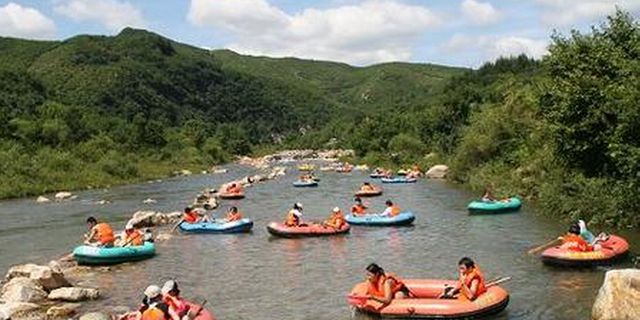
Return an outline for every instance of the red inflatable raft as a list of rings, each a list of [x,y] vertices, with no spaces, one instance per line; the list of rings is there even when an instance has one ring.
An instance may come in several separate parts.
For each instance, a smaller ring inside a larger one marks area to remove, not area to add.
[[[375,188],[374,190],[368,191],[362,190],[358,190],[356,193],[355,191],[355,196],[362,197],[370,197],[382,195],[383,191],[379,188]]]
[[[245,197],[244,193],[222,193],[218,196],[222,199],[226,199],[230,200],[235,199],[241,199],[245,198]]]
[[[344,234],[349,232],[350,228],[348,224],[343,225],[343,227],[339,229],[335,229],[331,227],[326,227],[322,225],[318,224],[311,224],[303,226],[293,227],[288,227],[281,223],[271,222],[267,227],[268,232],[274,236],[291,238],[300,237],[307,237],[328,236]]]
[[[376,301],[363,299],[367,291],[367,283],[360,283],[355,286],[347,298],[349,304],[362,312],[373,314],[386,318],[444,319],[468,319],[485,316],[499,312],[505,309],[509,301],[509,296],[506,290],[497,285],[488,287],[486,292],[473,301],[453,299],[440,299],[436,298],[443,292],[445,285],[454,285],[457,281],[451,280],[413,279],[409,280],[402,280],[409,289],[418,298],[393,299],[389,305],[385,306]]]
[[[558,246],[547,249],[542,253],[542,259],[543,263],[548,264],[566,266],[592,266],[606,264],[625,255],[629,251],[629,246],[626,240],[616,235],[610,235],[608,241],[601,242],[602,250],[583,252],[571,250]]]
[[[212,313],[205,308],[200,309],[200,305],[192,303],[188,301],[185,302],[190,306],[190,310],[193,312],[198,312],[196,311],[201,310],[198,314],[199,315],[194,318],[194,320],[215,320],[215,318]],[[130,313],[118,319],[123,320],[133,320],[137,319],[137,315],[139,315],[139,313]]]

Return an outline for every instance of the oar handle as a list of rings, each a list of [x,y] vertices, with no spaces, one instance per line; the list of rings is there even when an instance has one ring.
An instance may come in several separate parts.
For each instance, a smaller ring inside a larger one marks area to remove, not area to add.
[[[561,240],[557,238],[553,240],[540,246],[539,246],[528,251],[528,254],[532,254],[537,253],[541,251],[557,244],[561,241]]]
[[[492,281],[488,283],[487,283],[485,287],[497,286],[495,285],[497,285],[505,282],[511,280],[511,277],[509,276],[505,277],[502,277]]]
[[[197,311],[194,315],[194,319],[195,318],[201,313],[204,308],[204,307],[208,301],[205,299],[200,305]]]

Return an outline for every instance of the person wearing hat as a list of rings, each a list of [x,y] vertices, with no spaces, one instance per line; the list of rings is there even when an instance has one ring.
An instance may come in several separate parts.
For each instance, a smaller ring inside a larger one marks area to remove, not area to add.
[[[172,319],[190,319],[188,315],[190,308],[189,304],[180,296],[180,291],[177,282],[173,280],[166,281],[161,290],[163,297],[164,303],[168,305],[168,311]]]
[[[135,229],[133,224],[130,220],[126,225],[124,235],[122,238],[124,242],[123,241],[123,247],[130,246],[139,246],[143,245],[144,239],[141,233],[136,229]]]
[[[366,211],[367,207],[364,205],[363,204],[361,198],[357,197],[354,199],[355,203],[351,208],[351,214],[355,216],[361,216],[366,215]]]
[[[166,320],[170,319],[175,320],[180,320],[174,318],[170,316],[169,312],[169,308],[167,304],[163,302],[163,297],[161,293],[161,289],[155,285],[151,285],[145,289],[144,293],[145,297],[143,301],[143,304],[140,309],[141,316],[140,320]]]
[[[297,202],[298,203],[295,203],[293,207],[288,213],[286,219],[284,223],[286,226],[293,227],[301,226],[302,224],[302,215],[303,207],[301,203]]]
[[[334,207],[331,213],[329,218],[323,222],[323,226],[330,227],[335,229],[339,229],[343,227],[346,223],[346,221],[342,212],[339,207]]]

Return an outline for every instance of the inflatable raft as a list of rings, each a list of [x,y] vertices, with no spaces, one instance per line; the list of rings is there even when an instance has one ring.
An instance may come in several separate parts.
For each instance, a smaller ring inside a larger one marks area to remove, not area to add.
[[[602,249],[596,251],[584,252],[575,251],[563,248],[562,246],[558,246],[547,249],[542,253],[541,258],[544,264],[554,265],[576,267],[586,267],[607,264],[627,254],[629,247],[628,241],[616,235],[610,235],[608,240],[600,243],[602,245]]]
[[[502,213],[511,212],[519,210],[522,204],[521,200],[517,197],[513,197],[505,200],[489,201],[472,201],[468,206],[468,211],[472,214],[481,214]]]
[[[179,228],[182,232],[187,233],[239,233],[248,232],[252,229],[253,225],[253,221],[247,218],[244,218],[236,221],[228,222],[221,220],[218,222],[208,222],[190,223],[184,222],[180,223]]]
[[[191,307],[189,309],[193,312],[199,312],[198,315],[192,320],[215,320],[215,318],[213,314],[205,308],[201,308],[201,306],[197,304],[188,301],[184,301]],[[138,315],[134,314],[128,314],[130,315],[123,317],[118,319],[129,320],[136,320]]]
[[[151,242],[145,242],[140,246],[114,247],[108,248],[83,245],[76,247],[73,251],[73,255],[78,264],[87,265],[102,265],[115,264],[142,260],[150,258],[155,255],[155,245]]]
[[[369,214],[361,216],[355,216],[351,214],[345,216],[346,221],[350,224],[354,225],[373,226],[395,226],[408,225],[412,224],[415,219],[415,215],[410,212],[403,212],[393,217],[378,215],[380,214]]]
[[[369,197],[378,196],[382,195],[383,192],[381,188],[375,188],[374,190],[368,191],[363,190],[359,190],[355,192],[355,196],[360,197]]]
[[[330,227],[326,227],[318,224],[310,224],[306,226],[292,227],[288,227],[281,223],[271,222],[267,227],[268,232],[274,236],[290,238],[303,237],[308,237],[329,236],[336,235],[345,234],[349,232],[350,228],[349,224],[345,224],[341,229],[335,229]]]
[[[316,187],[318,186],[318,182],[314,180],[306,181],[302,181],[298,180],[298,181],[293,182],[293,186],[296,187]]]
[[[445,285],[453,285],[458,281],[452,280],[424,280],[403,280],[406,285],[417,298],[395,299],[388,305],[384,307],[376,301],[363,299],[367,291],[367,283],[360,283],[355,286],[347,298],[348,303],[361,312],[372,314],[385,318],[439,319],[471,319],[483,317],[500,312],[505,309],[509,301],[509,296],[506,290],[497,285],[489,287],[486,292],[473,301],[453,299],[437,299],[442,292]]]
[[[218,195],[221,199],[225,199],[229,200],[236,199],[241,199],[245,198],[245,197],[244,193],[222,193]]]
[[[406,183],[414,183],[418,180],[414,178],[410,178],[408,179],[405,177],[395,177],[393,178],[383,178],[381,179],[382,183],[389,183],[393,184]]]

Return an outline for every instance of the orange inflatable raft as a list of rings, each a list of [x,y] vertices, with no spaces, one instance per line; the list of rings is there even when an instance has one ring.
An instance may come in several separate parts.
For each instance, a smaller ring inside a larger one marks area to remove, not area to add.
[[[571,250],[558,246],[547,249],[541,255],[543,263],[554,265],[578,267],[582,266],[584,267],[600,265],[609,263],[616,259],[625,255],[629,249],[629,243],[624,239],[615,235],[610,235],[608,240],[601,243],[602,249],[595,251],[590,251],[584,252]]]
[[[362,197],[370,197],[382,195],[383,191],[379,188],[375,188],[374,190],[359,190],[355,192],[355,196]]]
[[[446,285],[454,285],[458,281],[452,280],[414,279],[407,280],[402,280],[416,298],[393,299],[389,305],[384,306],[379,302],[363,298],[367,291],[367,283],[358,283],[347,297],[347,302],[361,312],[373,314],[386,318],[442,319],[470,319],[478,317],[482,317],[499,312],[505,309],[509,301],[509,296],[506,290],[497,285],[488,287],[486,292],[473,301],[454,299],[438,299]]]
[[[194,312],[199,312],[198,315],[192,320],[215,320],[215,318],[213,314],[205,308],[204,308],[197,304],[187,301],[186,302],[190,307],[189,309]],[[131,313],[125,316],[121,317],[120,316],[120,320],[133,320],[137,319],[137,315]]]
[[[349,232],[350,228],[349,224],[345,224],[339,229],[328,227],[318,224],[311,224],[295,227],[289,227],[281,223],[273,222],[267,226],[268,232],[274,236],[290,238],[303,237],[309,237],[328,236],[344,234]]]
[[[241,199],[245,198],[245,196],[243,192],[238,192],[240,193],[223,193],[219,194],[219,197],[222,199],[232,200],[233,199]]]

